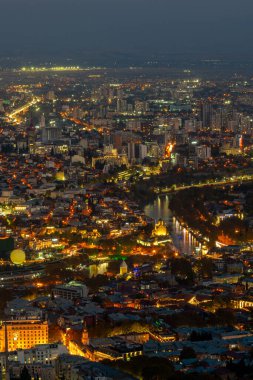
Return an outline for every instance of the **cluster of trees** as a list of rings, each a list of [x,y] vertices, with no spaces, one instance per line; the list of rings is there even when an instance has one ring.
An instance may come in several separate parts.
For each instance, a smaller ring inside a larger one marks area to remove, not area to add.
[[[203,236],[208,236],[213,244],[216,239],[218,230],[214,225],[214,221],[210,216],[204,204],[206,200],[205,196],[206,189],[192,188],[178,192],[174,195],[170,203],[170,207],[175,214],[176,214],[178,218],[184,220],[191,228],[201,232]],[[208,196],[207,192],[206,196]]]
[[[132,358],[129,362],[125,361],[117,361],[111,362],[107,360],[103,362],[104,364],[115,367],[123,371],[128,373],[133,376],[137,379],[144,380],[222,380],[218,376],[207,374],[186,374],[180,373],[175,371],[173,364],[168,360],[164,358],[140,356],[138,357]],[[195,352],[186,346],[185,349],[182,351],[185,358],[195,358],[196,356]]]
[[[253,368],[252,364],[246,364],[244,359],[243,359],[238,362],[234,363],[236,362],[229,361],[227,364],[227,369],[228,369],[236,375],[237,379],[248,379],[248,380],[253,378]]]
[[[227,236],[231,239],[236,242],[246,242],[250,240],[253,240],[253,233],[252,228],[250,228],[246,220],[241,220],[241,219],[237,217],[232,217],[222,221],[219,226],[219,228],[223,233],[226,237]]]
[[[192,188],[181,191],[175,194],[174,195],[170,203],[170,207],[178,217],[178,218],[183,220],[193,229],[195,229],[201,232],[203,236],[209,237],[210,241],[210,246],[213,246],[218,237],[219,236],[224,235],[231,243],[238,243],[253,240],[253,232],[246,221],[236,217],[228,218],[222,221],[218,227],[217,224],[217,218],[209,213],[205,206],[205,202],[210,201],[218,202],[224,199],[224,190],[212,187],[207,187],[203,188]],[[249,212],[253,212],[252,202],[253,196],[249,194],[247,201]]]
[[[155,199],[156,195],[154,192],[153,186],[151,184],[149,185],[146,183],[142,181],[132,185],[130,189],[130,191],[129,195],[130,199],[136,200],[137,199],[142,206],[151,202]]]
[[[95,337],[97,338],[106,336],[111,337],[118,335],[134,333],[146,333],[152,330],[153,326],[143,322],[123,322],[115,326],[111,326],[106,322],[102,322],[104,323],[99,323],[94,327],[89,329],[89,336],[91,337]]]
[[[138,379],[149,380],[166,380],[170,378],[174,373],[174,368],[172,364],[166,359],[155,357],[150,358],[145,356],[133,357],[129,362],[120,360],[113,362],[105,361],[104,364],[110,365],[130,374]]]
[[[194,329],[190,335],[189,340],[194,342],[199,341],[207,341],[212,340],[212,334],[208,332],[196,332]]]
[[[203,257],[192,264],[192,262],[186,258],[177,258],[169,259],[168,262],[170,266],[172,274],[174,274],[178,282],[187,285],[192,285],[197,278],[212,278],[213,272],[213,264],[212,259]]]

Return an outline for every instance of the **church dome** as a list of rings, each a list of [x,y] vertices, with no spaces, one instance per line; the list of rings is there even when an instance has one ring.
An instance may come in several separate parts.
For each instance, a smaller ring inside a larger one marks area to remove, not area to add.
[[[121,266],[120,264],[120,268],[127,268],[127,265],[125,261],[122,261]]]
[[[154,230],[153,228],[152,236],[160,237],[161,236],[167,236],[168,234],[168,230],[164,222],[165,221],[159,220],[156,224]]]

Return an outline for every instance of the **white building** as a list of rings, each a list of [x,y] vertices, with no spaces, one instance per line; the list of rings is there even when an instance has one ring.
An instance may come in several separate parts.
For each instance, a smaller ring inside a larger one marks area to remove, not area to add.
[[[52,364],[52,363],[59,355],[68,353],[67,349],[63,344],[59,343],[54,343],[56,344],[45,344],[37,345],[34,347],[30,349],[26,350],[17,350],[17,361],[22,364],[40,363],[47,364]]]
[[[202,146],[197,146],[196,149],[196,153],[198,157],[199,158],[203,160],[205,160],[211,158],[211,147],[209,147],[205,145],[200,145]]]
[[[88,289],[86,285],[78,282],[73,281],[69,283],[57,286],[53,289],[53,296],[63,298],[69,300],[74,300],[78,298],[87,298],[88,296]]]

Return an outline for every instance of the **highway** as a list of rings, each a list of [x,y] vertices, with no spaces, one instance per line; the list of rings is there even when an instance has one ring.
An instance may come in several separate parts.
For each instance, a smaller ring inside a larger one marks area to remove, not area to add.
[[[173,192],[177,192],[183,190],[193,188],[198,188],[210,186],[221,186],[238,183],[239,182],[246,182],[253,181],[253,175],[242,175],[238,176],[233,176],[229,178],[225,178],[222,180],[215,180],[217,181],[209,180],[211,181],[196,184],[188,185],[184,185],[176,187],[173,185],[172,187],[168,188],[169,187],[163,188],[156,188],[156,193],[160,194],[164,194]]]
[[[15,117],[17,115],[28,110],[31,106],[35,105],[39,100],[38,98],[33,98],[31,101],[16,109],[11,112],[12,113],[7,114],[7,117],[11,119]]]

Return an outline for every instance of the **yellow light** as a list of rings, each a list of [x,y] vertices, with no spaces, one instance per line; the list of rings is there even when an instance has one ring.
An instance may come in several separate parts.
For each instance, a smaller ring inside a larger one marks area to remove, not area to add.
[[[170,158],[171,154],[175,144],[171,143],[168,143],[165,149],[165,156],[166,158]]]
[[[25,262],[26,258],[25,252],[23,250],[19,249],[16,249],[12,251],[10,255],[10,258],[13,264],[17,265],[21,265]]]

